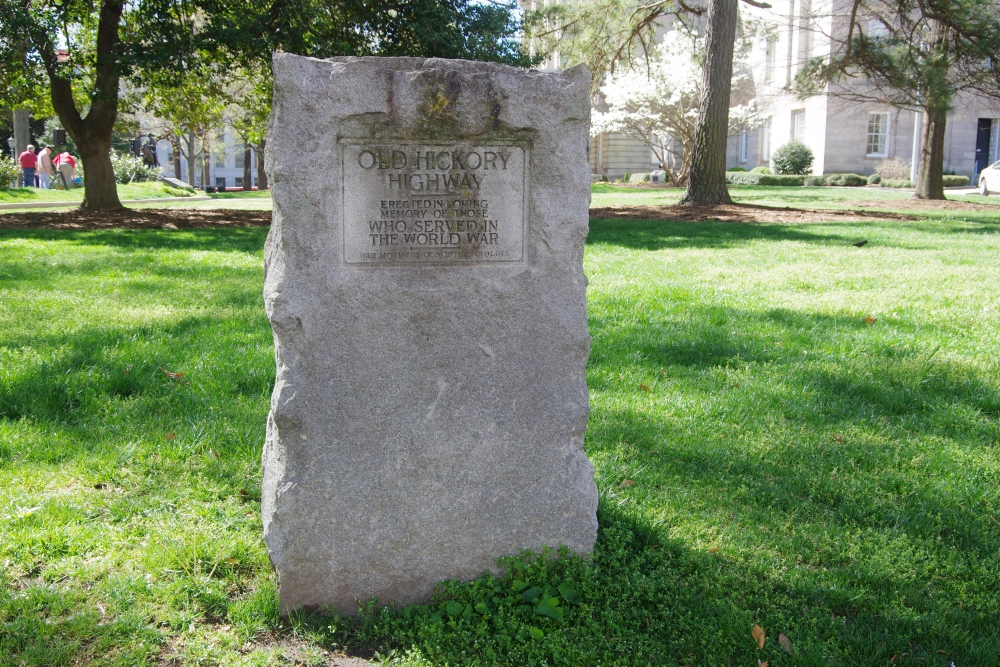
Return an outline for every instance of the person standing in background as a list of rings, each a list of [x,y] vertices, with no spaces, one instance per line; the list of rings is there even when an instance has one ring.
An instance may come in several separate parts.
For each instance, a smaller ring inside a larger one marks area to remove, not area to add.
[[[41,152],[37,155],[38,161],[37,168],[38,172],[39,186],[42,189],[50,189],[50,179],[53,173],[53,166],[51,158],[51,147],[45,146]]]
[[[24,152],[20,154],[18,161],[22,171],[22,187],[34,187],[35,183],[35,172],[37,164],[37,157],[34,151],[34,146],[29,144]]]

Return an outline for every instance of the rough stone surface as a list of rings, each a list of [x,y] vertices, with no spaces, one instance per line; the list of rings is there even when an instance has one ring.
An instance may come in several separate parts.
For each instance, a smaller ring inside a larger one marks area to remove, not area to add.
[[[277,370],[263,458],[262,510],[265,540],[278,575],[282,610],[319,606],[354,613],[357,599],[406,604],[427,600],[437,582],[451,578],[472,579],[495,567],[496,557],[563,544],[578,552],[590,552],[596,539],[598,494],[582,444],[589,411],[585,371],[589,350],[582,255],[587,232],[590,179],[586,153],[590,108],[588,71],[581,67],[558,73],[520,70],[496,64],[416,58],[340,58],[321,60],[282,54],[274,58],[275,93],[267,157],[275,214],[266,246],[265,306],[274,332]]]

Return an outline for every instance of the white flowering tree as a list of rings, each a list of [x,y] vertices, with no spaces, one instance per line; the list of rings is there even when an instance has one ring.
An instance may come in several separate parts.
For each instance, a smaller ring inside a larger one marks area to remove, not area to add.
[[[595,110],[592,116],[592,132],[618,132],[634,138],[649,147],[672,183],[681,186],[687,183],[697,124],[703,74],[702,69],[706,39],[678,21],[659,46],[651,51],[646,59],[636,62],[631,69],[611,75],[600,89],[606,111]],[[737,40],[734,58],[733,90],[744,92],[745,103],[729,108],[729,135],[758,126],[761,121],[755,102],[749,92],[753,89],[747,59],[750,49],[750,34]]]

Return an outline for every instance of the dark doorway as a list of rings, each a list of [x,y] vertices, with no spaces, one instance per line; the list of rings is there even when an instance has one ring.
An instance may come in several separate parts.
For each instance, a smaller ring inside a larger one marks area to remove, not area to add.
[[[975,161],[973,179],[974,184],[979,173],[989,165],[989,151],[992,123],[992,119],[980,118],[978,120],[976,146]]]

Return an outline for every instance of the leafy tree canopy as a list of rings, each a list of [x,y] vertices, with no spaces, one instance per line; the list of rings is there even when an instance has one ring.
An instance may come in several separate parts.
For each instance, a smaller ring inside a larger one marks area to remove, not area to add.
[[[119,208],[110,156],[111,133],[118,117],[122,79],[128,79],[133,86],[182,84],[185,77],[207,66],[266,68],[272,51],[278,50],[320,57],[336,55],[402,55],[484,59],[520,65],[530,64],[516,40],[518,24],[512,3],[483,4],[464,0],[157,0],[0,0],[0,88],[8,89],[0,104],[22,105],[47,86],[54,110],[79,150],[88,174],[83,208]]]

